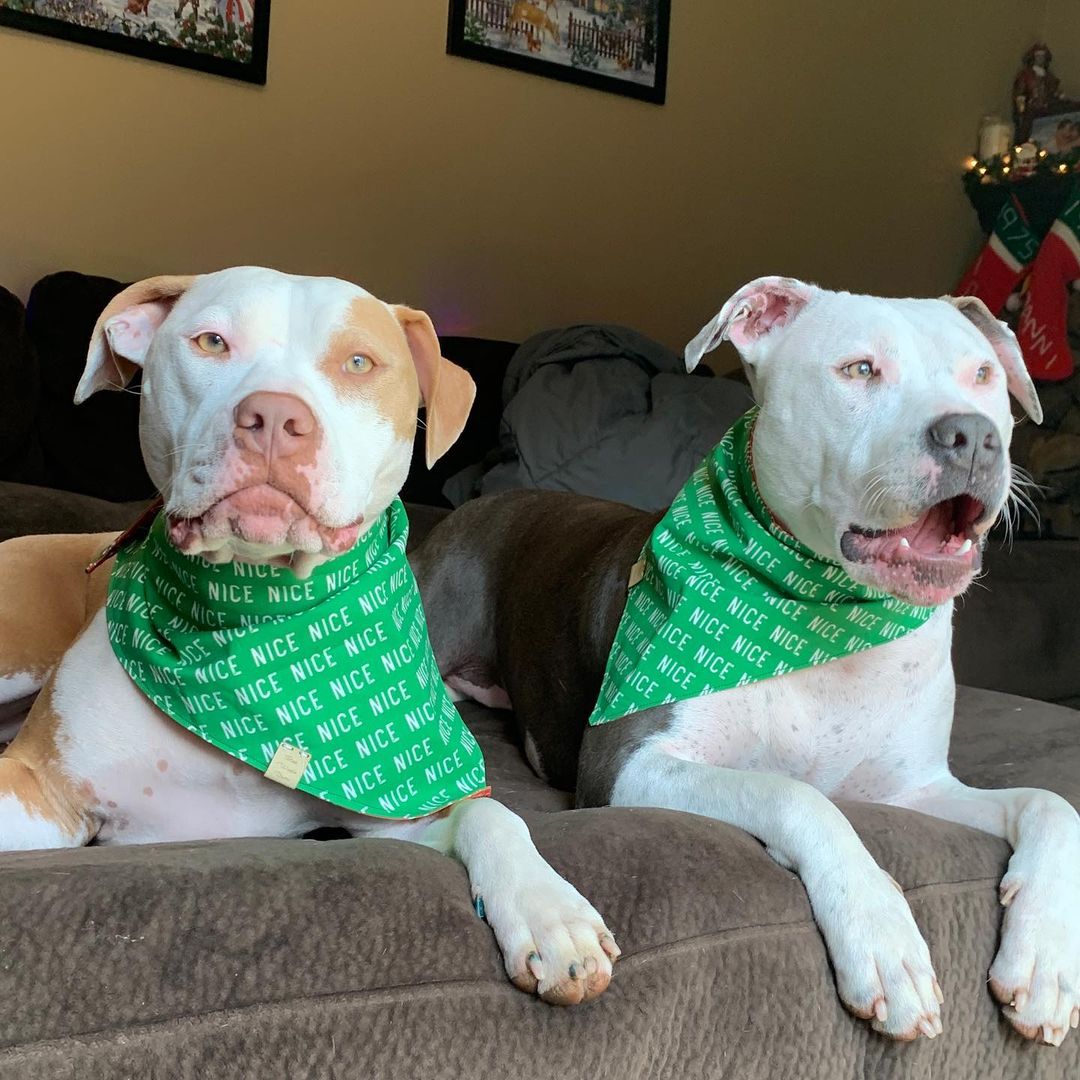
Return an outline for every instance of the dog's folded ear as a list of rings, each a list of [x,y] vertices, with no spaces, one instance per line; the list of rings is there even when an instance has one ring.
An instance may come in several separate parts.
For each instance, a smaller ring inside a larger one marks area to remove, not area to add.
[[[807,303],[816,287],[791,278],[768,276],[756,279],[743,286],[726,302],[718,313],[685,348],[684,355],[687,370],[692,372],[705,354],[715,349],[725,340],[731,340],[746,363],[752,363],[753,348],[770,333],[788,326]]]
[[[80,404],[97,391],[106,389],[121,390],[129,384],[145,357],[152,338],[178,299],[196,281],[196,276],[171,275],[149,278],[129,286],[110,301],[97,320],[90,341],[85,369],[75,392],[75,403]]]
[[[442,457],[462,433],[476,395],[475,385],[468,372],[443,357],[432,321],[426,313],[400,305],[391,306],[405,334],[417,373],[424,407],[426,428],[425,447],[426,464],[429,469]]]
[[[952,305],[988,339],[1005,371],[1007,388],[1036,424],[1042,424],[1043,411],[1033,382],[1027,369],[1017,338],[1007,324],[996,319],[982,300],[973,296],[945,296],[940,298]]]

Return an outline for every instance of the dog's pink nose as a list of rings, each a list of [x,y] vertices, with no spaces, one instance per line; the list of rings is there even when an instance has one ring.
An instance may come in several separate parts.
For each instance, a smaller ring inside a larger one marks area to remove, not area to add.
[[[298,398],[289,394],[269,392],[256,392],[242,400],[234,411],[235,436],[240,446],[260,452],[270,460],[291,457],[308,450],[316,440],[318,424],[310,408]]]

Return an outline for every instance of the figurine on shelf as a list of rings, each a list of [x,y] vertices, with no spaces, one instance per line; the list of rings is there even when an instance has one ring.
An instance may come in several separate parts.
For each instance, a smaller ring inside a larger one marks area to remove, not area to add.
[[[1029,135],[1033,118],[1046,110],[1060,98],[1060,80],[1051,71],[1052,53],[1045,43],[1036,42],[1023,54],[1022,61],[1024,66],[1016,76],[1013,86],[1013,112],[1017,140],[1021,141]]]
[[[1034,174],[1039,163],[1038,147],[1032,142],[1028,141],[1014,149],[1012,174],[1015,179],[1023,179]]]

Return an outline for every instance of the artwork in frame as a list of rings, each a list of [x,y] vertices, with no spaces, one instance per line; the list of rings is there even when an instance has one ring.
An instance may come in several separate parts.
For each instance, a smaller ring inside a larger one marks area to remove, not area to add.
[[[1031,121],[1031,131],[1030,138],[1040,149],[1044,149],[1052,154],[1064,154],[1080,147],[1080,101],[1061,99],[1052,108],[1035,115]]]
[[[271,0],[0,0],[0,25],[17,28],[259,84],[265,84]]]
[[[663,104],[665,98],[671,0],[449,0],[448,53]]]

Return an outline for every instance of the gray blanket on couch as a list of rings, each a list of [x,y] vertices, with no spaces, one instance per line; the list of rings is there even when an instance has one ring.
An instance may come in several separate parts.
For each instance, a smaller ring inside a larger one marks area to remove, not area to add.
[[[501,460],[487,471],[471,491],[447,491],[452,501],[461,502],[471,494],[488,494],[521,487],[566,490],[622,502],[650,511],[665,508],[701,460],[752,402],[747,387],[736,380],[687,375],[681,357],[636,331],[616,325],[579,325],[537,334],[521,345],[510,362],[504,385],[504,412],[500,431]]]

